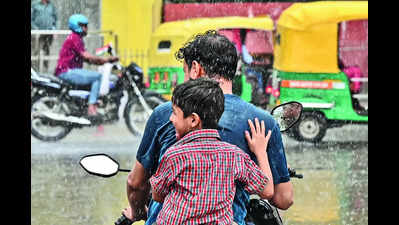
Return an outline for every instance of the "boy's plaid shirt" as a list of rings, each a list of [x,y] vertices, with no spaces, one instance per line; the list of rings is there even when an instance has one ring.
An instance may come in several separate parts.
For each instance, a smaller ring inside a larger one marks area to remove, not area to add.
[[[249,155],[234,145],[221,141],[217,130],[211,129],[203,129],[191,132],[185,136],[166,151],[159,166],[155,175],[150,178],[152,190],[164,197],[163,207],[157,218],[157,224],[231,224],[233,216],[232,204],[236,189],[235,186],[235,181],[241,181],[249,193],[257,193],[263,190],[268,180],[258,166],[250,159]]]

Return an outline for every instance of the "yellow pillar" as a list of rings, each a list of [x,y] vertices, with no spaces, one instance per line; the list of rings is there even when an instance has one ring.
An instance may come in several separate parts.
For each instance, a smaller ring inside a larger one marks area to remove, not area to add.
[[[151,34],[156,27],[161,23],[162,9],[162,0],[136,0],[132,1],[126,0],[102,0],[101,13],[101,30],[112,30],[115,35],[116,33],[118,40],[118,49],[117,49],[123,65],[128,65],[132,60],[134,55],[139,57],[134,61],[143,68],[145,75],[147,74],[148,60],[148,48]],[[113,38],[111,36],[105,35],[105,43],[113,42]]]

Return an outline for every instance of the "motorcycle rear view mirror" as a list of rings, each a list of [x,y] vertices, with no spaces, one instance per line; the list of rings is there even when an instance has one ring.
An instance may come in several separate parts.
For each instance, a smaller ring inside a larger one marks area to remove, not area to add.
[[[301,103],[295,101],[291,101],[291,102],[284,103],[280,105],[279,105],[272,109],[271,114],[276,120],[278,123],[280,127],[280,131],[282,132],[286,131],[298,122],[301,116],[303,109],[303,107]]]
[[[131,170],[120,169],[119,167],[119,163],[111,157],[105,154],[101,153],[102,154],[94,154],[83,156],[79,162],[79,163],[84,170],[90,174],[103,177],[110,177],[115,175],[120,171],[128,172]]]

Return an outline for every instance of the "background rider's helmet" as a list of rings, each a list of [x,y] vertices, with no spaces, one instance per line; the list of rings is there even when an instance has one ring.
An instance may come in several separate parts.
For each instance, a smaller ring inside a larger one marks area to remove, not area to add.
[[[83,32],[83,30],[80,25],[81,24],[87,25],[88,24],[88,20],[84,15],[78,14],[73,14],[69,19],[68,23],[69,29],[70,29],[74,32],[79,33],[79,34]]]

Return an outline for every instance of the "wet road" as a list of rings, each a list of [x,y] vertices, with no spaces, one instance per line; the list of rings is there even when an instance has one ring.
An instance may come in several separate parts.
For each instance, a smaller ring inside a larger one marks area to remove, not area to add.
[[[119,161],[121,168],[130,168],[134,161],[140,139],[131,135],[124,124],[121,122],[115,125],[106,125],[104,135],[96,135],[96,128],[86,128],[72,131],[65,139],[55,143],[44,143],[32,137],[31,142],[31,225],[37,225],[56,224],[60,225],[81,224],[112,224],[119,217],[121,210],[127,204],[125,191],[126,173],[122,173],[110,178],[101,178],[88,175],[78,164],[79,160],[83,155],[102,152],[110,155]],[[282,214],[286,225],[295,225],[314,224],[318,225],[337,224],[368,224],[368,129],[367,125],[349,125],[342,128],[336,128],[328,130],[323,142],[316,145],[297,142],[283,135],[286,148],[288,163],[300,173],[304,174],[304,179],[298,180],[293,180],[295,191],[295,204],[287,211]]]

